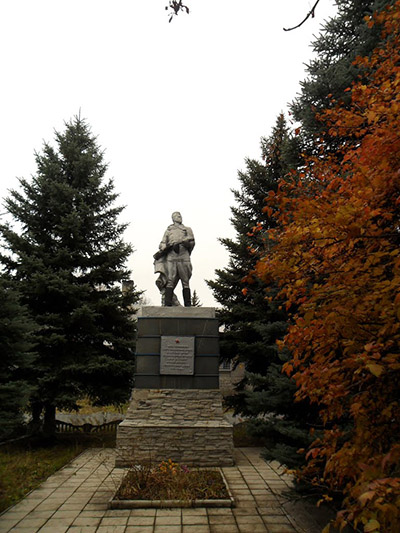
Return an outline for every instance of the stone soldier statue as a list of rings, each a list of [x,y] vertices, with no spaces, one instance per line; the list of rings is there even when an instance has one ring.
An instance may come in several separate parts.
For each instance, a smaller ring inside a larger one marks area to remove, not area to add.
[[[192,230],[182,224],[182,215],[178,212],[174,212],[172,215],[173,224],[169,225],[165,232],[159,247],[159,251],[154,255],[155,263],[155,269],[160,275],[156,283],[164,297],[164,306],[179,305],[174,294],[174,290],[180,279],[181,280],[183,291],[183,298],[185,307],[191,307],[191,296],[189,282],[192,272],[192,267],[190,259],[190,255],[194,247],[195,242]]]

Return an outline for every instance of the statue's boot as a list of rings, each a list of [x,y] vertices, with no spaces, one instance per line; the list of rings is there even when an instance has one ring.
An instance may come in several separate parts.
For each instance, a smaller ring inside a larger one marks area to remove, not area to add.
[[[173,288],[171,288],[167,287],[165,290],[165,301],[164,305],[167,306],[172,306],[173,292]]]
[[[183,294],[184,306],[187,307],[191,307],[191,292],[189,288],[184,288],[183,290]]]

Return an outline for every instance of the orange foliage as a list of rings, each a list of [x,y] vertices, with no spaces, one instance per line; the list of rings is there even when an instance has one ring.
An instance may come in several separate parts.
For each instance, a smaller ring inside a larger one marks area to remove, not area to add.
[[[257,275],[264,280],[280,280],[281,290],[289,308],[293,305],[297,310],[285,341],[294,356],[283,368],[298,384],[297,399],[307,398],[319,405],[325,428],[323,437],[313,443],[308,453],[308,464],[296,474],[319,486],[325,486],[329,494],[342,490],[345,496],[343,510],[338,515],[338,524],[349,523],[365,531],[400,532],[400,166],[400,0],[370,20],[369,25],[378,22],[384,26],[384,44],[368,58],[357,58],[356,63],[364,69],[364,79],[348,89],[353,101],[347,108],[340,104],[320,115],[330,134],[344,140],[337,154],[325,153],[322,140],[320,158],[308,159],[306,170],[290,183],[282,183],[278,193],[269,197],[266,204],[279,211],[279,228],[269,231],[269,237],[277,241],[272,254],[265,255],[256,266]]]

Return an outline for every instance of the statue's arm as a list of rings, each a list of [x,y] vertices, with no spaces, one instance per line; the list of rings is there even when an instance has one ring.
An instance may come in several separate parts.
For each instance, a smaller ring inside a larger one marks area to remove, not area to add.
[[[195,241],[193,232],[191,228],[187,228],[187,237],[183,243],[184,245],[189,251],[190,252],[192,251],[195,245]]]
[[[161,243],[160,241],[159,249],[162,250],[166,249],[167,245],[168,247],[169,241],[168,234],[168,230],[166,230],[163,237]]]

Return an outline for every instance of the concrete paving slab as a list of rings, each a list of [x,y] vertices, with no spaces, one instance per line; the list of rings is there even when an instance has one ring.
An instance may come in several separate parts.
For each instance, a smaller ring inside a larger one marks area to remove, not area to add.
[[[182,520],[181,516],[162,516],[158,517],[157,515],[155,523],[156,526],[167,525],[169,526],[174,525],[181,525],[182,521]]]
[[[185,526],[190,526],[188,525],[195,526],[204,526],[208,525],[208,517],[199,515],[199,516],[194,515],[191,515],[187,516],[183,516],[182,519],[182,524]]]
[[[209,527],[204,525],[184,525],[182,531],[182,533],[209,533],[210,531]]]
[[[155,525],[154,532],[155,533],[181,533],[181,526],[173,525]]]
[[[131,516],[128,520],[127,525],[138,526],[153,526],[155,521],[155,517],[147,516]]]
[[[68,528],[67,533],[96,533],[96,531],[97,527],[89,526],[72,526]]]
[[[186,509],[182,509],[182,516],[207,516],[210,510],[209,509],[201,508],[184,508]]]
[[[125,531],[125,533],[153,533],[154,529],[153,530],[153,526],[128,526]]]
[[[231,524],[235,525],[236,521],[233,515],[227,516],[229,515],[212,515],[210,516],[209,517],[209,523],[212,524],[230,525]]]
[[[100,523],[101,519],[100,517],[94,518],[96,517],[78,517],[73,521],[72,526],[81,526],[79,527],[85,526],[89,526],[97,528],[97,527]]]
[[[236,508],[135,509],[131,510],[124,509],[108,510],[108,501],[116,488],[124,470],[114,468],[114,450],[88,450],[50,478],[23,500],[0,516],[0,533],[319,533],[322,527],[313,520],[312,512],[287,502],[283,494],[290,485],[291,480],[278,463],[266,463],[260,456],[260,449],[250,448],[235,449],[236,466],[224,467],[223,471],[229,486],[237,501]]]
[[[133,517],[139,516],[146,517],[155,517],[156,513],[156,509],[132,509],[134,510],[130,510],[130,516]]]
[[[159,517],[181,517],[182,513],[182,510],[180,509],[157,509],[156,512],[157,519]]]

